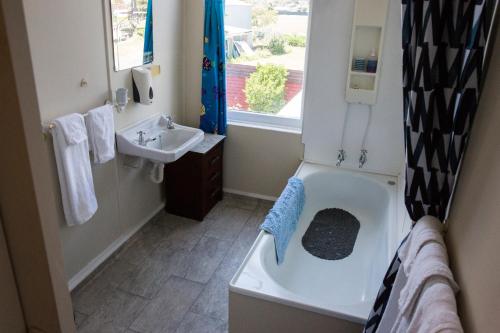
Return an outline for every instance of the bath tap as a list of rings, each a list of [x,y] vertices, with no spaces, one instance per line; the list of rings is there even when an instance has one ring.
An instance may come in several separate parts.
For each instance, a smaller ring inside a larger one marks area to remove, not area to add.
[[[363,168],[364,165],[367,161],[367,150],[365,149],[361,149],[361,154],[359,158],[359,168]]]
[[[338,168],[345,159],[345,151],[342,149],[341,148],[338,152],[337,159],[336,167],[337,166]]]

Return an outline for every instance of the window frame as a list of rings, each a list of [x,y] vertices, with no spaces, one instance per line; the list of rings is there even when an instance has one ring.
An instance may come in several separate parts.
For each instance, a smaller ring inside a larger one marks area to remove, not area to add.
[[[303,74],[302,88],[299,93],[302,94],[302,102],[300,108],[300,118],[295,118],[285,117],[273,114],[260,113],[255,111],[242,111],[238,109],[227,107],[227,120],[230,125],[232,123],[240,125],[245,125],[263,127],[267,127],[302,133],[304,110],[305,92],[309,53],[310,49],[312,14],[313,0],[309,0],[309,9],[307,22],[306,45]]]
[[[251,111],[241,111],[234,109],[227,109],[227,119],[229,123],[252,124],[278,128],[296,131],[301,131],[302,127],[302,112],[303,106],[301,106],[301,118],[293,118]]]

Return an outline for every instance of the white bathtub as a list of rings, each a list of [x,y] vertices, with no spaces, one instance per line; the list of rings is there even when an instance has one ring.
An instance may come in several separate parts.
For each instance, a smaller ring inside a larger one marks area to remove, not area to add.
[[[284,263],[278,267],[275,259],[274,242],[271,235],[261,232],[244,261],[230,283],[230,293],[234,296],[245,296],[291,307],[316,314],[354,323],[359,327],[366,321],[386,269],[395,250],[398,236],[396,218],[397,178],[386,176],[355,172],[303,162],[295,175],[304,180],[306,195],[305,206],[296,230],[288,246]],[[341,208],[353,214],[360,222],[360,228],[352,254],[341,260],[324,260],[313,256],[303,248],[301,240],[315,214],[324,208]],[[239,313],[236,302],[230,303],[230,326],[232,315],[245,319],[245,314]],[[231,332],[242,331],[231,329]]]

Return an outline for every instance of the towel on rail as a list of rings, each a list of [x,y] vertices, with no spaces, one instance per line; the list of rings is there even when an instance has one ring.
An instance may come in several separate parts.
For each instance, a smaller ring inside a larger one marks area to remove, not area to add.
[[[421,292],[421,294],[413,312],[411,319],[405,332],[426,333],[463,333],[463,329],[460,322],[457,312],[455,293],[447,281],[439,278],[431,278],[425,285]]]
[[[88,129],[89,142],[93,155],[93,162],[99,164],[103,164],[111,160],[115,157],[115,134],[113,112],[113,106],[107,103],[106,105],[90,110],[87,115],[86,120],[87,129]]]
[[[287,246],[295,230],[303,208],[305,200],[305,193],[303,181],[296,177],[290,178],[286,187],[266,217],[260,228],[261,229],[272,234],[274,239],[277,261],[278,265],[283,262]]]
[[[425,217],[417,222],[406,241],[400,248],[398,252],[402,267],[398,272],[395,281],[393,295],[391,294],[384,317],[381,321],[378,332],[382,332],[382,328],[386,329],[392,321],[391,333],[416,332],[463,332],[457,313],[455,295],[459,288],[454,279],[448,264],[448,258],[445,245],[443,240],[441,227],[435,224],[440,222],[430,217]],[[387,313],[389,309],[391,313]]]
[[[414,226],[411,231],[411,233],[404,245],[399,249],[398,254],[402,262],[402,266],[405,271],[406,275],[409,275],[414,264],[417,255],[424,245],[430,242],[437,242],[445,248],[446,247],[442,236],[443,230],[443,224],[436,218],[432,216],[423,216]]]
[[[83,116],[79,114],[71,114],[53,120],[56,125],[52,130],[54,148],[62,199],[64,213],[67,224],[71,226],[84,223],[90,219],[95,213],[97,209],[97,202],[94,189],[89,154],[89,148],[87,134]]]

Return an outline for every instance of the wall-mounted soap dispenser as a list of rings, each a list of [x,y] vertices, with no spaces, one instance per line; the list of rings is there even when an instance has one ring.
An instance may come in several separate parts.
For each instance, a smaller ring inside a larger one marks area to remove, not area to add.
[[[142,67],[132,68],[133,89],[133,93],[134,101],[141,104],[145,105],[149,105],[153,103],[153,98],[152,75],[150,70]]]

